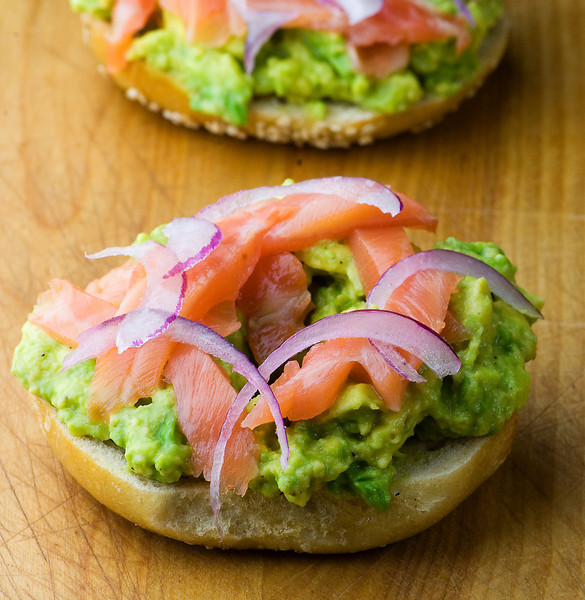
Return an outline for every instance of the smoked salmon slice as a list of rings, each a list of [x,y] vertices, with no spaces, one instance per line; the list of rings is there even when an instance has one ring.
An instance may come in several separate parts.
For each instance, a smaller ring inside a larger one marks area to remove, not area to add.
[[[88,413],[91,419],[97,422],[108,421],[110,416],[125,406],[132,406],[141,398],[151,397],[159,387],[165,362],[170,352],[171,343],[162,336],[148,341],[138,348],[130,348],[119,354],[115,346],[97,359],[89,390]]]
[[[458,49],[464,48],[470,41],[470,36],[465,18],[460,15],[451,15],[440,12],[432,3],[418,0],[385,0],[382,10],[377,14],[350,27],[346,33],[348,40],[356,46],[370,46],[376,43],[382,43],[394,46],[404,42],[411,44],[441,40],[452,37],[458,38]]]
[[[408,316],[423,323],[437,333],[441,332],[445,325],[445,318],[451,296],[457,289],[457,285],[461,279],[459,275],[442,271],[429,270],[418,272],[411,276],[398,288],[392,294],[384,307],[378,307]],[[383,398],[389,408],[400,407],[408,382],[395,371],[391,371],[388,376],[394,379],[394,386],[388,389],[393,390]],[[402,351],[401,352],[416,370],[422,365],[421,361]]]
[[[377,308],[393,311],[418,320],[439,334],[444,327],[446,314],[451,296],[456,290],[461,277],[455,274],[441,271],[429,270],[417,272],[396,289],[384,305]],[[405,231],[401,227],[394,227],[367,229],[356,229],[349,238],[349,244],[354,254],[357,269],[365,289],[370,290],[373,285],[386,270],[401,259],[412,254],[413,250]],[[388,407],[399,406],[408,382],[397,373],[393,372],[388,376],[394,379],[393,393],[388,392],[384,398]],[[418,369],[422,363],[407,353],[403,353],[414,368]]]
[[[224,45],[233,37],[244,36],[246,29],[245,24],[229,0],[160,0],[160,6],[164,9],[179,16],[183,22],[188,40],[195,43],[201,43],[213,47],[219,47]]]
[[[140,263],[133,260],[128,260],[123,265],[114,268],[100,278],[93,280],[86,286],[85,291],[92,295],[105,300],[119,308],[126,296],[129,290],[137,280],[145,278],[145,273],[144,269]]]
[[[134,35],[140,31],[146,24],[156,8],[157,0],[118,0],[114,5],[112,13],[112,22],[108,38],[109,44],[108,48],[107,67],[110,72],[114,73],[123,69],[127,63],[126,54],[132,42]]]
[[[194,476],[204,475],[205,479],[210,480],[215,448],[226,415],[235,398],[236,394],[224,372],[209,355],[193,347],[179,344],[170,358],[164,374],[166,380],[173,385],[178,421],[193,450],[192,461]],[[221,481],[222,490],[233,489],[241,495],[246,491],[248,483],[258,472],[257,462],[259,451],[252,432],[239,426],[243,415],[234,430],[227,446]]]
[[[363,290],[367,294],[377,282],[381,275],[392,265],[413,252],[411,244],[402,226],[398,225],[394,225],[386,227],[358,228],[351,232],[347,239],[348,246],[352,252],[362,284]]]
[[[445,325],[445,316],[450,298],[462,276],[444,271],[426,270],[417,272],[400,285],[388,299],[385,305],[377,308],[394,311],[413,318],[439,333]],[[354,258],[359,275],[365,290],[369,291],[373,285],[387,269],[401,259],[411,255],[413,250],[406,233],[400,226],[374,228],[358,228],[347,238],[350,248],[354,254]]]
[[[333,31],[339,32],[347,27],[348,23],[348,19],[344,12],[337,7],[325,2],[318,0],[248,0],[247,4],[252,10],[267,11],[277,11],[289,13],[296,15],[284,26],[287,28],[300,28]]]
[[[77,337],[84,331],[114,316],[116,312],[116,307],[108,301],[90,294],[65,280],[59,279],[54,279],[49,282],[49,289],[41,294],[33,311],[28,320],[42,329],[58,341],[72,348],[78,347]]]
[[[235,302],[229,300],[218,304],[208,312],[205,316],[200,319],[200,322],[225,338],[241,328],[241,324],[238,318],[236,309]]]
[[[246,319],[247,327],[247,340],[256,360],[259,364],[286,339],[304,327],[304,320],[311,307],[311,296],[307,287],[307,278],[301,262],[295,255],[285,252],[261,258],[250,276],[241,289],[238,299],[238,305]]]
[[[445,316],[451,295],[456,291],[457,285],[461,279],[460,275],[443,271],[425,270],[416,273],[410,277],[399,287],[393,293],[388,300],[384,308],[413,318],[439,333],[443,330],[445,323]]]
[[[241,288],[254,269],[261,256],[261,241],[271,227],[291,216],[298,208],[275,202],[269,202],[250,210],[242,210],[217,222],[223,233],[223,239],[214,251],[208,257],[187,272],[187,290],[181,315],[193,320],[199,320],[218,304],[227,301],[235,301]]]
[[[385,224],[400,225],[404,227],[418,228],[432,231],[436,228],[437,220],[429,211],[417,202],[402,194],[397,194],[403,204],[403,210],[395,216],[383,213],[376,207],[364,204],[358,204],[333,195],[322,194],[310,199],[300,194],[291,196],[279,201],[298,208],[296,213],[290,218],[272,227],[263,238],[263,254],[270,254],[285,251],[297,251],[308,247],[324,239],[344,239],[356,228],[377,226]]]
[[[110,414],[125,406],[133,405],[139,398],[151,396],[156,390],[161,378],[162,372],[161,356],[168,343],[162,337],[148,342],[139,348],[132,348],[120,354],[113,348],[97,359],[89,393],[88,411],[91,418],[96,421],[107,420]],[[72,348],[78,347],[77,339],[81,333],[115,316],[119,310],[116,306],[101,298],[94,296],[64,280],[56,279],[50,282],[50,288],[40,296],[34,311],[29,317],[29,321],[45,331],[58,341]],[[117,273],[128,274],[125,268]]]

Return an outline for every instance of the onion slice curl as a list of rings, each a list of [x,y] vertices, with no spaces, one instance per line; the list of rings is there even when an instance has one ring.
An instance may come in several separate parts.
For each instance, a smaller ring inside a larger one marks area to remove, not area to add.
[[[469,8],[464,0],[454,0],[458,10],[463,16],[471,27],[475,27],[476,23],[471,13]]]
[[[153,309],[147,313],[132,311],[128,312],[117,330],[115,345],[120,353],[130,347],[139,347],[147,341],[163,333],[179,314],[182,307],[186,291],[186,280],[185,271],[204,259],[215,249],[222,239],[221,230],[214,224],[206,220],[195,217],[176,218],[162,229],[168,240],[166,246],[153,240],[124,247],[112,247],[87,256],[91,259],[116,256],[128,256],[139,260],[145,268],[147,277],[147,288],[139,305],[139,309]]]
[[[367,299],[367,307],[383,307],[395,289],[399,287],[406,279],[418,271],[431,269],[451,272],[466,276],[472,276],[478,278],[484,278],[487,282],[492,293],[496,295],[520,312],[532,318],[544,318],[539,310],[507,279],[492,267],[480,260],[465,254],[451,250],[439,249],[435,249],[416,253],[402,259],[387,269],[370,292]]]
[[[244,57],[244,65],[247,73],[249,74],[253,71],[256,57],[261,48],[272,36],[276,31],[299,16],[297,12],[278,11],[253,9],[248,6],[247,0],[231,0],[234,7],[246,25],[247,31],[245,42]]]
[[[323,5],[339,8],[344,11],[348,18],[349,25],[354,25],[364,20],[373,16],[381,11],[384,5],[384,0],[362,0],[358,1],[352,0],[318,0],[319,3]]]

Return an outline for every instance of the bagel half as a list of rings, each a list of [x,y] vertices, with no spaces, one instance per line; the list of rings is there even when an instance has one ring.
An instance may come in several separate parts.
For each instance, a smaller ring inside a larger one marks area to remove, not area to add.
[[[14,356],[12,372],[36,398],[35,406],[51,446],[67,470],[97,500],[139,526],[188,543],[223,548],[262,548],[319,553],[352,552],[385,545],[421,532],[449,513],[498,468],[509,452],[516,427],[515,413],[527,400],[531,381],[524,364],[536,356],[536,338],[530,327],[542,315],[535,304],[501,273],[515,269],[495,243],[447,240],[428,252],[414,253],[402,227],[418,225],[432,229],[436,221],[424,207],[378,183],[361,178],[334,177],[249,190],[227,196],[191,217],[180,217],[142,237],[132,247],[114,247],[90,256],[134,256],[83,289],[65,280],[53,279],[29,316]],[[384,270],[368,293],[369,309],[362,286],[351,282],[353,270],[366,282],[368,263],[347,237],[360,230],[364,249],[376,249],[382,232],[388,253],[404,243],[403,257]],[[390,303],[393,288],[422,271],[430,271],[406,290],[409,301],[426,308],[422,316],[444,321],[435,325],[444,337],[409,315],[409,306]],[[306,208],[314,225],[318,211],[324,211],[313,238],[307,238]],[[336,233],[341,242],[327,241],[332,217],[342,221]],[[407,365],[394,348],[409,351],[418,362]],[[432,294],[441,295],[439,308],[422,304]],[[350,305],[331,303],[331,298],[349,299]],[[274,335],[274,322],[287,327]],[[230,378],[229,366],[244,380]]]
[[[406,131],[418,132],[436,124],[447,114],[455,110],[463,100],[474,95],[485,79],[498,65],[506,48],[509,24],[502,18],[486,37],[479,51],[480,66],[472,77],[454,94],[446,98],[437,96],[425,98],[405,111],[389,114],[366,110],[348,103],[334,102],[327,103],[327,116],[323,119],[315,119],[305,111],[303,105],[287,103],[275,98],[254,99],[249,105],[248,122],[244,127],[228,123],[218,117],[193,111],[190,107],[187,93],[172,79],[139,60],[131,62],[122,70],[110,76],[125,91],[128,98],[139,102],[151,110],[159,112],[171,122],[193,128],[202,127],[215,134],[225,134],[242,139],[253,137],[277,143],[306,144],[320,148],[347,147],[354,144],[367,145],[378,139],[390,137]],[[108,23],[82,13],[85,37],[101,65],[106,65]]]
[[[316,553],[334,553],[353,552],[389,544],[418,533],[442,519],[497,470],[510,452],[517,425],[517,416],[509,420],[500,432],[491,436],[450,440],[437,449],[429,450],[421,444],[407,444],[403,449],[408,457],[391,485],[392,501],[388,511],[382,513],[359,500],[340,499],[324,490],[318,491],[304,508],[290,503],[282,496],[270,499],[252,490],[242,497],[230,492],[224,497],[220,516],[223,538],[217,531],[209,500],[209,483],[189,477],[173,484],[160,483],[128,472],[122,450],[113,444],[86,437],[74,437],[57,417],[56,411],[49,403],[31,395],[37,415],[52,449],[73,478],[102,504],[140,527],[187,543],[222,548],[261,548]]]

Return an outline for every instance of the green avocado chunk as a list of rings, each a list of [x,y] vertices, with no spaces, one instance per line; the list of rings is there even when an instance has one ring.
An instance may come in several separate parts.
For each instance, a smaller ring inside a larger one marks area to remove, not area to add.
[[[174,403],[174,396],[170,387],[159,390],[152,397],[141,400],[134,406],[122,409],[110,419],[110,423],[96,423],[89,419],[87,408],[89,387],[96,361],[90,360],[73,367],[66,371],[62,371],[63,358],[72,350],[55,340],[42,330],[27,322],[23,327],[21,340],[14,353],[12,372],[30,392],[49,402],[57,409],[58,417],[74,436],[88,436],[103,440],[111,440],[124,449],[128,470],[140,475],[163,482],[177,481],[180,477],[191,473],[190,460],[192,452],[178,425]]]
[[[77,12],[83,12],[88,13],[97,18],[104,20],[109,20],[111,16],[111,11],[114,4],[114,0],[70,0],[70,4],[72,9]]]

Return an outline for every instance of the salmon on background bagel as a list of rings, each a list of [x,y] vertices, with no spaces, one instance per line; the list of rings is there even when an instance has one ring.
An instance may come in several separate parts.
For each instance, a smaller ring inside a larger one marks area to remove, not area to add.
[[[72,7],[81,13],[88,41],[102,66],[129,96],[178,124],[242,138],[250,136],[274,142],[290,142],[323,148],[365,144],[406,131],[418,131],[432,125],[474,93],[502,58],[507,39],[507,28],[501,0],[293,0],[273,2],[259,0],[70,0]]]
[[[332,177],[237,192],[189,217],[178,218],[139,237],[129,246],[108,248],[88,258],[126,256],[127,260],[82,289],[63,279],[52,280],[30,314],[14,356],[12,371],[30,392],[51,446],[70,473],[99,501],[141,527],[190,543],[223,548],[265,548],[311,552],[350,552],[387,544],[422,531],[446,515],[497,469],[509,452],[516,427],[516,413],[529,396],[530,379],[524,364],[535,356],[536,342],[531,326],[540,315],[541,301],[515,286],[515,267],[494,243],[447,240],[426,251],[414,251],[404,228],[435,229],[437,220],[419,203],[376,182],[360,178]]]

